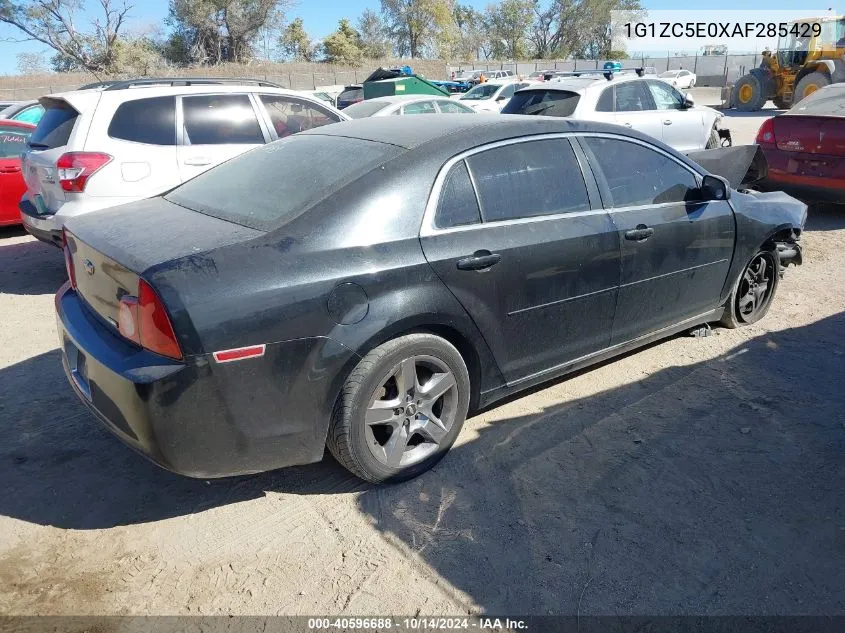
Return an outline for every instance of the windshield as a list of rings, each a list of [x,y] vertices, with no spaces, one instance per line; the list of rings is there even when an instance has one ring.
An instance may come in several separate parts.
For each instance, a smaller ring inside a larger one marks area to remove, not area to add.
[[[367,100],[351,105],[344,109],[344,113],[354,119],[369,117],[389,106],[391,104],[377,101],[365,101]]]
[[[475,87],[459,98],[462,100],[479,100],[490,99],[502,86],[495,84],[483,83]]]
[[[319,202],[370,171],[376,166],[404,151],[397,146],[353,138],[329,135],[307,134],[293,136],[259,147],[207,171],[186,182],[166,195],[165,199],[185,208],[235,223],[266,231],[288,222]]]

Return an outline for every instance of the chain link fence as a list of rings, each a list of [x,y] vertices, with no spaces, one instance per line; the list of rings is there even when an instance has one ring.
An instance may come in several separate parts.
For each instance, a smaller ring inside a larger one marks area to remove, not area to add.
[[[696,85],[704,87],[723,87],[729,83],[733,83],[750,69],[760,64],[762,58],[758,53],[757,54],[735,55],[709,56],[705,55],[681,56],[637,57],[621,61],[622,66],[628,68],[641,67],[653,67],[658,74],[671,70],[689,70],[697,75]],[[527,62],[480,62],[449,65],[449,72],[463,70],[512,70],[515,74],[527,77],[533,72],[547,70],[571,71],[582,70],[600,70],[608,60],[538,60]]]
[[[760,63],[760,55],[743,55],[711,56],[700,55],[692,56],[639,57],[621,61],[624,67],[653,67],[658,74],[669,70],[688,69],[697,75],[696,86],[722,87],[734,82],[743,74]],[[219,69],[201,69],[184,71],[184,75],[195,77],[239,77],[265,80],[294,90],[312,90],[330,86],[334,87],[360,84],[375,68],[343,69],[328,69],[309,72],[281,72],[273,70],[251,69],[247,67],[234,74],[221,73]],[[483,62],[449,63],[433,60],[411,62],[414,69],[430,79],[450,79],[451,73],[461,70],[511,70],[516,74],[526,77],[533,72],[552,69],[566,71],[601,69],[607,60],[539,60],[527,62]],[[10,76],[0,78],[0,101],[20,101],[38,98],[43,95],[73,90],[96,80],[82,75],[54,74],[35,78]]]

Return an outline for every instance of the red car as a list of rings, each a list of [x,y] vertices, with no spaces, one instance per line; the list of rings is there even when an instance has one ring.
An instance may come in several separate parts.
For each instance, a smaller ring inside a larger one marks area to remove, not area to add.
[[[845,202],[845,84],[840,83],[830,85],[813,93],[802,100],[785,113],[764,121],[757,135],[756,142],[762,149],[768,163],[768,175],[762,186],[767,189],[782,190],[804,200],[819,201]]]
[[[18,204],[26,189],[21,170],[21,153],[27,148],[27,144],[32,132],[36,126],[29,123],[7,120],[0,120],[0,226],[20,224],[21,220]]]

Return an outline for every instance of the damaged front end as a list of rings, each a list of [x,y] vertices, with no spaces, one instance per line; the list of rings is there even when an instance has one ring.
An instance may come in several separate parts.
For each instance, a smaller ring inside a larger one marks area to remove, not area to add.
[[[776,248],[781,264],[781,273],[788,265],[799,265],[804,261],[800,240],[807,217],[807,208],[806,204],[781,191],[761,192],[754,188],[766,178],[768,171],[766,157],[757,145],[745,145],[686,153],[688,158],[697,163],[710,173],[721,176],[728,180],[733,190],[729,201],[735,213],[737,234],[736,239],[736,250],[731,278],[738,274],[741,267],[764,245]]]

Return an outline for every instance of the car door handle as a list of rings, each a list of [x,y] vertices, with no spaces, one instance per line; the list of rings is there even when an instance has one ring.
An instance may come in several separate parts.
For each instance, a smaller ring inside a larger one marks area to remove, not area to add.
[[[480,271],[488,269],[495,265],[501,261],[501,255],[496,253],[492,253],[483,249],[482,251],[477,251],[472,255],[458,260],[456,265],[459,270],[471,270]]]
[[[191,166],[205,166],[211,164],[211,159],[206,157],[194,157],[185,159],[184,164]]]
[[[625,232],[625,239],[632,241],[645,241],[654,234],[654,229],[640,223],[636,228]]]
[[[18,166],[8,166],[0,168],[0,173],[17,173],[21,172],[21,168]]]
[[[672,124],[672,120],[671,119],[667,119],[663,121],[664,126],[665,125],[670,125]]]

